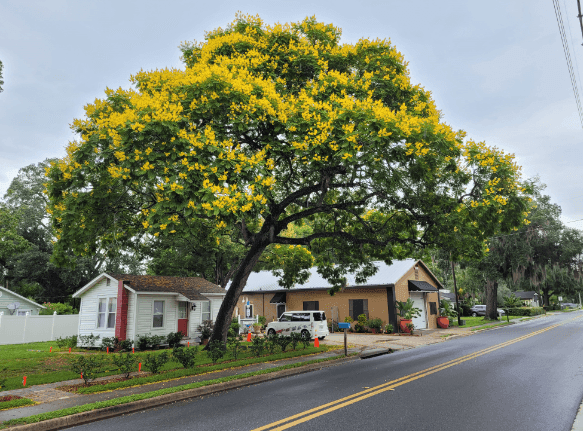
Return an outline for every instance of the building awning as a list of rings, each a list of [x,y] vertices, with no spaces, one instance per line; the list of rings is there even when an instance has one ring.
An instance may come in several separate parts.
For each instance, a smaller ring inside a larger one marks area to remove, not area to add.
[[[281,303],[286,303],[286,292],[279,292],[274,295],[274,296],[270,301],[270,303],[274,304]]]
[[[427,282],[423,281],[413,280],[408,280],[408,289],[411,293],[411,291],[416,292],[438,292],[438,289],[433,286]]]

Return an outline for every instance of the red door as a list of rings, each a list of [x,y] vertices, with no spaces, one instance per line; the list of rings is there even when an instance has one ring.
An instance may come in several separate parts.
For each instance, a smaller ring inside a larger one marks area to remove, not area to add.
[[[178,312],[178,323],[177,328],[178,332],[182,332],[184,336],[188,336],[188,302],[180,302]]]

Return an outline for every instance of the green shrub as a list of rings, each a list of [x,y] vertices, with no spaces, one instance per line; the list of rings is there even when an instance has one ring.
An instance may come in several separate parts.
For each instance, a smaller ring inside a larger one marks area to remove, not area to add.
[[[284,352],[286,348],[290,343],[291,341],[291,337],[289,336],[280,336],[278,339],[278,343],[280,347],[282,352]]]
[[[120,340],[118,344],[117,349],[123,352],[128,352],[131,350],[132,350],[133,345],[133,341],[129,340]]]
[[[354,320],[351,316],[347,316],[344,318],[344,322],[347,323],[353,323],[354,321]]]
[[[211,320],[204,320],[201,325],[198,326],[198,330],[201,334],[200,338],[202,339],[206,339],[210,338],[211,335],[213,330],[213,321]]]
[[[90,335],[86,335],[80,336],[78,337],[80,346],[84,347],[89,348],[95,347],[96,341],[100,339],[100,335],[95,335],[91,333]]]
[[[196,357],[198,350],[197,346],[190,347],[174,346],[172,356],[185,368],[191,368],[194,366]]]
[[[290,342],[293,350],[297,350],[296,349],[299,343],[301,343],[302,339],[303,338],[301,334],[296,332],[294,332],[290,334],[291,340]]]
[[[261,324],[262,328],[265,328],[267,325],[267,320],[265,316],[258,316],[258,323]]]
[[[0,368],[0,392],[2,389],[3,391],[6,384],[8,377],[7,370],[9,369],[6,367],[2,367],[4,368]]]
[[[150,341],[153,349],[154,348],[158,348],[166,341],[166,337],[165,336],[157,335],[153,335],[151,336],[150,337]]]
[[[511,316],[534,316],[544,314],[544,309],[541,307],[513,307],[509,308],[505,308],[506,313]]]
[[[257,336],[252,338],[252,344],[250,348],[255,356],[261,356],[263,353],[265,349],[265,339],[261,337]]]
[[[415,327],[413,323],[407,323],[406,327],[412,335],[414,332]]]
[[[369,319],[367,322],[367,326],[372,329],[376,329],[380,331],[382,327],[382,320],[379,318],[372,318],[374,319]]]
[[[504,303],[504,307],[511,308],[518,308],[523,306],[523,303],[521,299],[517,297],[513,292],[510,296],[503,296]]]
[[[231,322],[228,332],[228,337],[235,337],[239,335],[239,331],[241,326],[238,322]]]
[[[137,343],[138,349],[143,351],[148,350],[152,346],[150,334],[145,334],[147,335],[138,335],[138,339]]]
[[[75,372],[82,375],[82,377],[86,386],[90,380],[91,381],[95,379],[98,373],[100,373],[104,364],[102,356],[100,355],[90,354],[92,355],[76,355],[72,358],[69,359],[70,369]]]
[[[136,369],[136,365],[138,361],[137,356],[127,353],[124,355],[123,353],[113,355],[112,359],[112,363],[117,367],[127,380],[129,377],[130,373]]]
[[[71,305],[62,303],[52,303],[48,302],[42,304],[47,308],[39,310],[39,315],[52,315],[56,311],[58,315],[65,315],[78,314],[78,310],[73,308]]]
[[[184,335],[182,332],[172,332],[167,335],[166,340],[170,348],[173,348],[179,346]]]
[[[278,333],[273,333],[275,334],[269,335],[267,336],[266,341],[266,347],[269,353],[271,354],[275,353],[276,347],[280,346],[279,345],[279,337],[280,337]]]
[[[100,349],[103,351],[107,351],[107,347],[112,352],[115,350],[119,343],[119,339],[116,337],[104,337],[102,340]]]
[[[388,334],[393,333],[394,329],[392,324],[388,323],[390,324],[385,325],[385,332]]]
[[[301,341],[303,345],[304,350],[305,349],[310,346],[311,340],[309,332],[304,332],[306,333],[301,334]]]
[[[212,360],[213,364],[216,364],[220,358],[221,359],[224,355],[224,347],[221,341],[217,340],[212,340],[214,341],[209,342],[207,346],[207,350],[206,352],[210,359]]]
[[[155,354],[147,354],[144,360],[144,367],[149,370],[154,374],[157,374],[162,366],[168,362],[169,359],[167,351],[157,355]]]
[[[59,348],[68,347],[77,347],[78,336],[76,335],[71,335],[73,336],[64,337],[60,337],[55,340]]]
[[[243,350],[244,346],[240,345],[242,344],[243,337],[241,335],[237,333],[237,335],[228,338],[227,342],[227,346],[231,353],[234,359],[236,360],[241,349],[242,350]]]
[[[365,327],[367,323],[367,316],[364,314],[360,314],[358,317],[358,324],[363,327]]]

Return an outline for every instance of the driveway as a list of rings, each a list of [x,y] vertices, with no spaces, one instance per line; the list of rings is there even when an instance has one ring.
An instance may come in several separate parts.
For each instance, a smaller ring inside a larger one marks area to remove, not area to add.
[[[447,329],[415,330],[415,336],[378,334],[362,334],[348,333],[347,338],[347,343],[363,350],[371,348],[390,348],[394,350],[404,350],[426,345],[440,343],[452,338],[462,337],[472,333],[470,328],[451,327]],[[344,345],[344,336],[343,332],[338,332],[333,334],[329,334],[321,343],[335,345]]]

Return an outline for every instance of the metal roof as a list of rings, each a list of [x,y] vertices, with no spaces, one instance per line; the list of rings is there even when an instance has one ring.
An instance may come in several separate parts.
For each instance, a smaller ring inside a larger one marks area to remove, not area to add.
[[[394,284],[417,262],[415,259],[407,259],[402,261],[395,261],[390,265],[379,261],[373,262],[378,269],[377,273],[369,278],[364,284],[356,284],[354,274],[350,273],[346,275],[347,283],[347,287],[365,286],[374,286]],[[243,292],[246,293],[268,291],[281,291],[288,290],[281,287],[278,283],[278,278],[270,271],[251,272]],[[307,282],[293,286],[291,290],[298,289],[329,289],[332,285],[317,272],[317,267],[310,268],[311,274]]]

